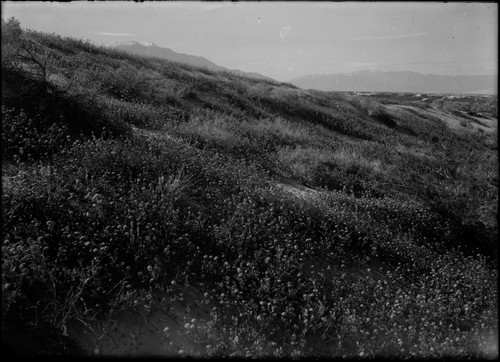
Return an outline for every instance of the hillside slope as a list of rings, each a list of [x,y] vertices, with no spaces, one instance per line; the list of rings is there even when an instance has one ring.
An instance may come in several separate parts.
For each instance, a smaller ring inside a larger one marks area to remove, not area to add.
[[[291,85],[142,57],[51,34],[23,31],[13,19],[2,23],[2,288],[2,343],[15,355],[59,354],[289,357],[336,356],[494,357],[497,352],[497,224],[498,176],[496,98],[477,98],[473,113],[462,112],[467,105],[451,99],[427,106],[424,102],[301,90]],[[483,121],[483,128],[468,126]]]

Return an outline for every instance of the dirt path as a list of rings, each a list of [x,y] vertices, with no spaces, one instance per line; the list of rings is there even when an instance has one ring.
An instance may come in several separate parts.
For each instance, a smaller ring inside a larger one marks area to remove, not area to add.
[[[142,356],[177,357],[185,355],[196,356],[204,356],[206,344],[202,341],[196,341],[187,336],[195,334],[189,332],[196,328],[200,321],[209,319],[210,306],[198,303],[203,300],[203,295],[196,287],[177,285],[173,291],[162,293],[156,293],[147,305],[138,305],[133,309],[120,310],[112,314],[106,321],[89,323],[86,327],[73,326],[70,336],[91,354],[102,356]]]

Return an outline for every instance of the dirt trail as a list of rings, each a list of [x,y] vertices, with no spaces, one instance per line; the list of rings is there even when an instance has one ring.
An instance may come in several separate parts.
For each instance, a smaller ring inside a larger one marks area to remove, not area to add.
[[[276,183],[277,187],[290,193],[297,197],[304,198],[314,198],[319,196],[320,192],[311,188],[307,187],[296,182],[291,180],[283,180]]]
[[[203,300],[203,296],[199,289],[189,286],[177,285],[173,291],[155,294],[148,305],[139,305],[132,309],[119,310],[104,322],[94,323],[90,327],[74,326],[70,335],[80,345],[92,354],[103,356],[143,356],[178,357],[183,355],[200,356],[205,355],[205,343],[201,341],[194,341],[188,337],[188,331],[194,329],[201,320],[208,320],[209,316],[210,306],[198,303]]]

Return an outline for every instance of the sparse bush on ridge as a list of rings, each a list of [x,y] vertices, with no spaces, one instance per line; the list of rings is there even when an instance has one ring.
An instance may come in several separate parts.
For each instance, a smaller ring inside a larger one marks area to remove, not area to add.
[[[307,357],[491,357],[498,329],[496,218],[498,194],[496,140],[487,134],[456,133],[415,109],[396,109],[387,102],[344,94],[301,90],[286,84],[202,69],[99,47],[84,41],[19,29],[22,36],[44,45],[48,72],[45,81],[25,70],[20,62],[13,68],[2,51],[2,164],[12,164],[15,171],[3,174],[2,203],[2,341],[27,340],[30,329],[47,326],[80,343],[86,354],[105,349],[104,341],[117,312],[160,309],[178,323],[183,345],[171,335],[163,351],[175,355],[180,347],[190,356]],[[2,21],[2,46],[5,30],[17,31],[17,24]],[[68,354],[74,349],[53,346],[47,353]],[[167,340],[168,329],[161,324],[154,332]],[[493,103],[472,104],[475,110],[493,108]],[[195,309],[205,307],[208,313],[194,317]],[[180,298],[187,307],[174,312]],[[38,338],[47,346],[52,344],[42,334]],[[195,290],[196,300],[189,299],[188,290]],[[93,340],[81,339],[82,330]]]

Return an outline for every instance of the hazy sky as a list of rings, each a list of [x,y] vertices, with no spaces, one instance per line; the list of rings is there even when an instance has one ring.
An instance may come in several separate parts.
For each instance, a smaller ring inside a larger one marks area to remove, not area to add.
[[[79,2],[63,3],[2,1],[2,17],[6,19],[13,16],[20,20],[22,27],[104,43],[133,40],[152,42],[180,53],[202,56],[224,67],[256,72],[284,81],[308,74],[322,74],[354,71],[367,69],[416,71],[426,74],[470,75],[497,74],[498,58],[498,3],[386,2],[252,2],[248,3],[158,2],[151,3],[119,2]]]

